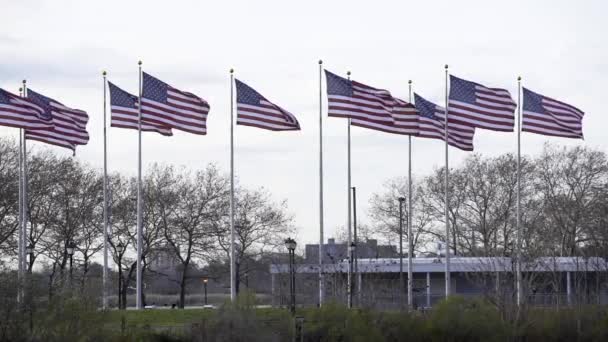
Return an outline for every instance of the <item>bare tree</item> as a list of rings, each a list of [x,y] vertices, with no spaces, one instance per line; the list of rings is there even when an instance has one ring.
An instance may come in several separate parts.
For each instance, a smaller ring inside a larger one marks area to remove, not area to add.
[[[408,198],[408,193],[407,178],[403,177],[391,179],[384,184],[384,188],[382,193],[374,193],[370,200],[370,206],[369,215],[375,221],[374,226],[380,233],[386,241],[395,241],[399,236],[399,215],[400,211],[398,197]],[[420,184],[414,181],[413,184],[412,204],[413,212],[412,216],[408,211],[410,207],[405,203],[403,210],[403,236],[408,239],[406,226],[408,220],[412,220],[413,246],[415,251],[422,251],[435,232],[431,230],[434,217],[433,213],[421,198],[423,191]]]
[[[2,251],[14,253],[14,249],[16,245],[16,240],[14,237],[18,224],[18,168],[17,147],[13,141],[2,138],[0,141],[0,251]]]
[[[270,195],[265,189],[250,190],[239,187],[235,191],[235,229],[236,241],[235,252],[236,274],[236,289],[238,294],[242,275],[249,272],[248,258],[255,259],[267,253],[278,251],[282,249],[285,238],[294,233],[294,229],[291,223],[293,218],[286,213],[287,207],[286,200],[276,204],[270,199]],[[219,249],[229,260],[230,256],[230,232],[229,201],[228,195],[223,202],[223,217],[214,227]]]

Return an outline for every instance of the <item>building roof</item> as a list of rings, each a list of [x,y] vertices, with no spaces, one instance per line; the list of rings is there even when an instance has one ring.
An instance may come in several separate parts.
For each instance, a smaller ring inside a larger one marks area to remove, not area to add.
[[[528,261],[522,263],[522,271],[527,272],[565,272],[604,271],[608,270],[608,263],[603,258],[597,257],[584,258],[580,257],[543,257]],[[450,257],[450,272],[513,272],[515,268],[513,259],[505,257]],[[358,259],[358,273],[399,273],[399,258],[374,258],[372,259]],[[417,273],[437,272],[442,274],[445,270],[445,257],[437,258],[420,257],[412,259],[412,272]],[[323,264],[323,273],[346,273],[349,265],[347,259],[331,264]],[[296,273],[319,273],[319,264],[296,264]],[[270,273],[289,273],[289,264],[270,265]],[[408,271],[407,258],[403,258],[403,273]]]

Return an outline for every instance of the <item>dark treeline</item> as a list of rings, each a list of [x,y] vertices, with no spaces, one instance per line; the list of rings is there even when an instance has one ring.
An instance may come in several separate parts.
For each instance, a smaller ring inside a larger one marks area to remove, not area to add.
[[[93,286],[99,295],[100,285],[98,281],[88,281],[93,266],[101,261],[103,245],[103,173],[71,157],[59,157],[46,149],[28,154],[28,203],[29,223],[26,244],[34,246],[34,252],[29,264],[36,272],[44,275],[49,298],[62,289],[69,269],[69,257],[66,246],[71,240],[75,243],[74,264],[77,274],[74,281],[82,292]],[[183,308],[188,282],[200,282],[200,278],[194,279],[188,274],[198,267],[213,263],[216,277],[228,278],[230,179],[213,165],[194,171],[163,165],[155,164],[146,170],[143,182],[143,224],[144,230],[142,251],[144,278],[149,276],[151,254],[160,249],[178,263],[176,282],[180,289],[178,305]],[[248,189],[237,185],[235,225],[237,246],[237,284],[242,283],[242,276],[248,272],[249,261],[258,259],[262,254],[282,251],[284,238],[294,233],[291,216],[288,212],[286,201],[277,203],[271,199],[271,194],[263,189]],[[136,179],[113,172],[108,179],[110,232],[108,241],[111,260],[120,265],[119,275],[123,280],[122,285],[125,304],[127,289],[135,287],[136,265]],[[18,232],[18,149],[13,140],[0,139],[0,265],[8,266],[16,261]],[[119,255],[119,244],[125,247]]]
[[[608,161],[605,152],[586,147],[565,148],[547,144],[540,155],[533,157],[521,157],[521,208],[522,246],[526,257],[547,256],[608,256]],[[451,249],[454,254],[464,256],[513,256],[515,247],[517,190],[516,156],[511,154],[489,157],[473,154],[457,167],[450,169],[449,200],[449,218],[451,230]],[[439,168],[428,176],[414,180],[412,224],[415,252],[429,251],[429,242],[444,240],[444,168]],[[388,240],[394,240],[398,231],[398,196],[407,197],[407,178],[398,178],[387,181],[383,191],[374,194],[370,200],[370,215],[379,234]],[[405,206],[405,220],[410,219]]]

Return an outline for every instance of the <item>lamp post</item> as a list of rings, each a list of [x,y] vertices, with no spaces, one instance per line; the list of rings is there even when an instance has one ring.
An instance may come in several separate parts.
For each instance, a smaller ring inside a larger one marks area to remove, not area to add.
[[[297,245],[296,241],[291,238],[287,238],[284,242],[287,249],[289,253],[289,260],[290,282],[290,296],[291,300],[290,305],[290,310],[293,316],[295,314],[295,282],[294,257],[295,249]]]
[[[208,278],[203,278],[204,294],[204,305],[208,305],[207,288],[208,282]]]
[[[28,296],[27,294],[29,305],[29,324],[30,332],[34,331],[33,330],[33,286],[32,271],[34,252],[35,248],[33,244],[30,243],[26,248],[26,253],[29,257],[28,262]]]
[[[354,257],[356,246],[357,245],[353,242],[352,241],[348,248],[349,252],[349,260],[351,261],[349,266],[350,268],[350,272],[351,276],[353,274],[354,262]],[[352,283],[350,284],[351,288],[349,292],[349,298],[348,302],[349,302],[352,308],[353,298],[354,282],[350,282]]]
[[[73,255],[76,247],[74,242],[72,241],[71,241],[66,245],[66,249],[68,256],[69,254],[70,264],[69,276],[70,278],[70,288],[72,287],[73,277]]]
[[[116,249],[118,260],[118,308],[122,310],[124,304],[122,300],[122,257],[124,250],[124,246],[120,240],[116,247]]]
[[[28,273],[30,274],[32,273],[32,269],[34,252],[35,248],[33,244],[30,243],[26,248],[26,253],[28,256],[29,257],[28,262]]]
[[[403,197],[398,197],[399,205],[399,278],[400,296],[401,300],[405,292],[404,280],[403,269],[403,209],[405,198]]]

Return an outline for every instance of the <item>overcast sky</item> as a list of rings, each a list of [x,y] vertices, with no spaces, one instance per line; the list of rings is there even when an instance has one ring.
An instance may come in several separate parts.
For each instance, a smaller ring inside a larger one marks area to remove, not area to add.
[[[326,68],[342,76],[350,69],[355,80],[392,91],[393,95],[407,99],[407,81],[412,78],[416,93],[442,104],[444,82],[443,65],[448,63],[452,74],[490,86],[508,88],[515,97],[517,75],[522,75],[525,87],[574,105],[585,111],[583,141],[523,134],[522,152],[537,155],[546,141],[567,145],[581,144],[608,151],[608,119],[605,108],[608,67],[608,4],[604,1],[176,1],[1,1],[0,31],[0,87],[16,92],[25,77],[30,87],[69,106],[86,110],[89,114],[90,143],[78,149],[76,158],[102,168],[102,70],[108,70],[110,81],[135,94],[137,89],[137,60],[143,60],[144,70],[180,89],[192,92],[209,101],[208,136],[197,136],[177,131],[170,139],[153,133],[143,134],[143,165],[155,162],[198,168],[212,162],[229,171],[229,68],[235,68],[236,76],[270,99],[295,114],[301,123],[302,132],[271,132],[245,126],[236,126],[236,174],[244,186],[267,188],[276,200],[287,199],[301,242],[318,242],[318,59],[323,59]],[[407,175],[407,138],[353,127],[352,138],[352,184],[357,187],[359,222],[368,223],[368,200],[389,178]],[[327,117],[324,111],[325,203],[326,238],[346,222],[346,121]],[[109,132],[109,170],[136,175],[137,131],[112,128]],[[415,176],[423,176],[444,163],[443,142],[414,138],[413,167]],[[489,156],[516,151],[516,134],[477,130],[474,147],[478,153]],[[450,165],[458,165],[468,154],[450,148]],[[17,136],[17,129],[0,128],[1,136]],[[52,147],[58,154],[71,155],[69,150]],[[39,150],[44,145],[33,141],[30,145]]]

